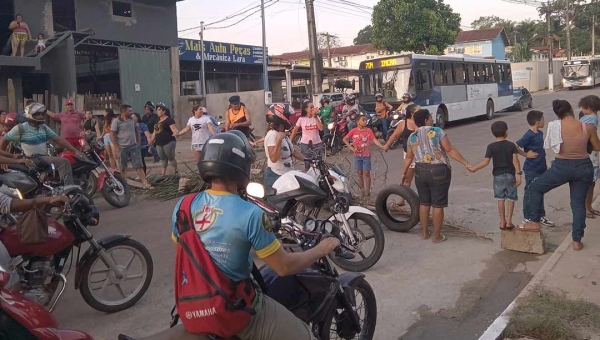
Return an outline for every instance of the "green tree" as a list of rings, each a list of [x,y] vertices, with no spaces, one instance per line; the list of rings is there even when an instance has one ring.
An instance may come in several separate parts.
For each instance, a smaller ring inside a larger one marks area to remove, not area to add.
[[[527,42],[522,42],[524,43],[517,43],[513,46],[512,51],[509,57],[512,62],[524,62],[531,61],[533,54]]]
[[[354,45],[367,44],[372,43],[373,28],[372,25],[368,25],[359,31],[356,38],[353,40]]]
[[[476,20],[471,23],[471,27],[475,29],[503,28],[508,38],[510,45],[514,45],[515,29],[517,23],[513,21],[500,18],[496,16],[482,16]]]
[[[328,36],[329,38],[329,47],[332,48],[336,48],[341,46],[341,42],[339,36],[325,32],[319,32],[321,33],[317,33],[317,42],[319,50],[327,49],[328,45]]]
[[[334,87],[342,91],[345,89],[352,89],[354,88],[353,84],[350,80],[344,79],[337,79],[334,84]]]
[[[459,31],[461,16],[457,13],[453,12],[452,8],[441,0],[380,0],[378,4],[374,7],[372,19],[373,23],[373,43],[375,47],[394,52],[411,51],[415,53],[423,53],[437,55],[442,54],[446,47],[454,43]]]

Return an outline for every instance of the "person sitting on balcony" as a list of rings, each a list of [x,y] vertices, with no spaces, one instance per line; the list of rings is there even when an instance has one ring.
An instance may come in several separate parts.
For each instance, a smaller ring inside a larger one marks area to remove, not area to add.
[[[38,36],[37,44],[35,49],[37,54],[38,54],[45,50],[46,48],[46,41],[45,37],[43,33],[39,33]]]

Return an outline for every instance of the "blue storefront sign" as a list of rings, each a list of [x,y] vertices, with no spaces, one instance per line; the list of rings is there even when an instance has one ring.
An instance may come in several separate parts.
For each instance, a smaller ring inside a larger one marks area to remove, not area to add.
[[[204,54],[205,62],[219,62],[245,64],[262,64],[263,60],[262,47],[220,42],[204,41]],[[201,49],[201,44],[200,40],[186,39],[179,39],[179,50],[180,60],[191,61],[200,61],[201,57],[200,53]]]

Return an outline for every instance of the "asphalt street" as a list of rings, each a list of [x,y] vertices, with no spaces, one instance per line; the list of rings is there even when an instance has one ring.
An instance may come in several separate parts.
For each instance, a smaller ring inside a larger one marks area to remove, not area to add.
[[[477,233],[480,237],[453,235],[445,242],[437,245],[421,240],[417,228],[408,233],[396,233],[386,230],[386,249],[379,263],[365,273],[377,296],[378,316],[375,340],[400,339],[476,339],[492,321],[517,295],[548,257],[508,252],[500,249],[497,209],[493,198],[491,166],[472,175],[458,164],[454,164],[449,208],[445,211],[447,220]],[[162,202],[139,200],[122,209],[116,209],[100,201],[101,223],[90,230],[98,238],[111,234],[128,234],[145,245],[152,255],[154,263],[154,278],[146,295],[133,308],[114,314],[101,313],[88,306],[73,287],[73,271],[69,274],[70,283],[54,314],[62,328],[73,328],[87,331],[96,339],[116,339],[119,332],[139,337],[152,334],[168,327],[173,304],[173,276],[175,248],[170,238],[170,219],[176,201]],[[495,141],[490,131],[491,121],[475,119],[451,124],[446,130],[451,142],[471,164],[476,164],[483,159],[487,144]],[[550,252],[569,231],[571,218],[567,187],[561,187],[549,193],[546,198],[547,216],[558,224],[556,228],[544,230]],[[598,89],[534,94],[534,109],[544,111],[547,122],[556,118],[551,110],[551,101],[556,98],[567,99],[576,107],[579,98],[587,94],[599,94]],[[495,120],[505,120],[509,126],[509,140],[516,141],[528,128],[524,112],[497,113]],[[384,154],[387,165],[386,185],[399,182],[402,163],[402,149]],[[522,203],[516,204],[515,223],[522,219]],[[379,177],[374,189],[381,187],[383,176]],[[520,199],[524,189],[519,188]]]

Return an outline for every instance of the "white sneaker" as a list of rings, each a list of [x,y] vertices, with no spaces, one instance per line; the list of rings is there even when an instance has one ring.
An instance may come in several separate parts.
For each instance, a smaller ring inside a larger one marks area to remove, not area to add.
[[[541,217],[540,222],[543,225],[547,227],[554,227],[555,225],[556,224],[545,217]]]
[[[526,224],[527,223],[531,221],[528,219],[523,219],[522,224]]]

